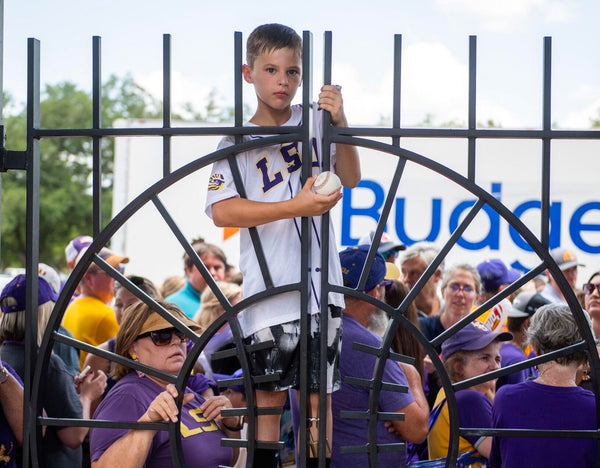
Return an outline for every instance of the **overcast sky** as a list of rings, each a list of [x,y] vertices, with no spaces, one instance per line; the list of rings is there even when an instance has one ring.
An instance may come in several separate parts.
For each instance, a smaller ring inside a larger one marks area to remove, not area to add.
[[[495,1],[477,0],[403,0],[360,2],[328,2],[308,0],[302,2],[240,1],[72,0],[6,0],[4,16],[4,88],[21,102],[25,101],[27,37],[35,37],[41,41],[42,83],[57,83],[64,80],[74,81],[87,91],[91,86],[91,57],[92,35],[102,36],[102,76],[130,74],[158,98],[162,91],[162,35],[169,32],[173,37],[173,97],[176,102],[190,101],[200,108],[211,89],[216,89],[223,105],[231,105],[233,93],[233,31],[242,31],[245,39],[255,26],[268,22],[282,22],[301,32],[309,29],[314,35],[315,89],[321,81],[322,43],[323,31],[333,31],[334,82],[342,85],[349,121],[355,125],[372,125],[392,113],[392,74],[394,33],[403,35],[403,79],[402,114],[405,125],[415,124],[432,114],[434,123],[467,120],[468,35],[478,36],[478,121],[492,119],[508,128],[537,128],[541,126],[543,36],[553,37],[552,120],[558,128],[589,128],[591,118],[597,117],[600,106],[600,55],[597,51],[597,28],[600,6],[598,1],[512,0]],[[244,87],[246,101],[253,103],[252,89]]]

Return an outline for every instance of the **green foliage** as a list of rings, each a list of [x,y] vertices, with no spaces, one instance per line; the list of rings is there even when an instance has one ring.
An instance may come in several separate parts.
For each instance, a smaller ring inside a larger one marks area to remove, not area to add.
[[[204,108],[199,110],[195,108],[192,103],[188,102],[183,105],[183,115],[190,120],[211,123],[220,123],[227,122],[234,123],[235,109],[233,106],[228,107],[218,105],[219,95],[217,89],[212,89],[209,94]],[[243,111],[244,120],[248,120],[253,114],[252,108],[246,103],[244,103],[242,113]]]
[[[79,235],[92,234],[92,197],[91,193],[92,155],[92,138],[53,138],[40,141],[41,166],[40,171],[40,260],[59,267],[65,267],[64,248],[70,239]],[[25,185],[26,175],[24,171],[10,171],[2,175],[1,263],[3,267],[25,265],[25,212],[26,194]],[[40,111],[42,128],[63,129],[92,128],[92,97],[69,81],[54,85],[47,85],[43,91]],[[102,107],[102,127],[111,127],[117,118],[156,118],[162,115],[161,104],[133,80],[129,75],[122,78],[112,75],[103,86]],[[103,222],[109,221],[111,215],[114,148],[114,139],[102,139],[102,202]],[[26,150],[26,108],[19,112],[5,117],[6,148],[10,150]],[[10,105],[12,100],[10,95],[5,95],[5,106]]]
[[[429,128],[466,128],[467,126],[465,122],[455,119],[439,123],[435,121],[435,116],[431,113],[427,113],[422,121],[418,122],[414,127],[420,128],[424,127]],[[488,119],[483,122],[477,122],[477,128],[502,128],[502,125],[492,119]],[[392,118],[388,115],[380,115],[377,125],[380,126],[388,127],[392,125]]]

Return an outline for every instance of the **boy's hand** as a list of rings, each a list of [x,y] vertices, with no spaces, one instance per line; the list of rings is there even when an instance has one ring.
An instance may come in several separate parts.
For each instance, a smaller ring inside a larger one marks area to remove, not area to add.
[[[312,191],[312,188],[317,176],[316,175],[309,178],[302,189],[292,201],[295,205],[294,211],[297,216],[307,217],[314,216],[319,216],[327,212],[337,204],[337,203],[343,196],[341,192],[336,192],[328,196],[316,194]]]
[[[347,122],[343,107],[343,101],[341,93],[341,87],[333,85],[324,85],[321,89],[318,101],[318,106],[322,109],[327,110],[331,115],[331,121],[334,126],[339,127],[347,127]]]

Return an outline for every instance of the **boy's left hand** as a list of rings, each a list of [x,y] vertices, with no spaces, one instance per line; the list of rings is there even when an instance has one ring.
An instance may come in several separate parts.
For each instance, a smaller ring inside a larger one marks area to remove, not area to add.
[[[331,115],[331,121],[334,126],[339,127],[347,127],[347,122],[343,108],[343,101],[341,93],[341,87],[333,85],[324,85],[321,89],[321,91],[319,95],[318,104],[320,108],[328,111]]]

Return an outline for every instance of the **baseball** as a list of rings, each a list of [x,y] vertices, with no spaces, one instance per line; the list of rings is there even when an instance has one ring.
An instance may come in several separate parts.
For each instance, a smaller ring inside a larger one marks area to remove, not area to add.
[[[325,195],[330,195],[340,190],[341,186],[341,181],[337,175],[329,171],[326,171],[319,174],[316,179],[313,186],[314,192],[318,194]]]

